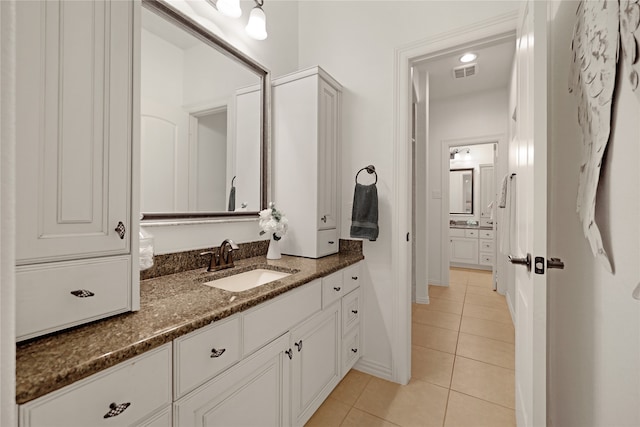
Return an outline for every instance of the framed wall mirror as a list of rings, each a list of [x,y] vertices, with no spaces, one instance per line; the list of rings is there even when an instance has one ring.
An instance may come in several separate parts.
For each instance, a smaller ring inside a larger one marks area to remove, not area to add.
[[[450,195],[449,199],[450,203],[450,214],[464,214],[473,215],[473,202],[474,198],[473,189],[474,187],[473,182],[474,168],[465,168],[463,169],[450,169],[450,182],[449,189]]]
[[[143,220],[254,216],[267,205],[268,160],[270,104],[269,95],[270,76],[268,70],[190,18],[161,1],[143,0],[141,16],[141,103],[141,189],[140,204]]]

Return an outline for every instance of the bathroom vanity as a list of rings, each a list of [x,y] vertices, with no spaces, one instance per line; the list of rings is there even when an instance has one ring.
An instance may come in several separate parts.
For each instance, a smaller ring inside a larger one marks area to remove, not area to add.
[[[461,225],[451,225],[449,229],[450,251],[450,262],[452,266],[480,269],[492,270],[494,264],[495,244],[495,232],[492,228],[484,227]]]
[[[237,261],[235,269],[242,271],[257,267],[289,272],[290,276],[241,292],[235,293],[207,286],[204,282],[231,274],[230,270],[213,273],[200,269],[141,281],[141,311],[121,315],[19,345],[17,356],[17,394],[21,426],[62,425],[69,426],[108,425],[179,426],[212,425],[303,425],[360,357],[361,281],[362,252],[342,252],[317,260],[285,256],[280,260],[268,261],[262,256]]]

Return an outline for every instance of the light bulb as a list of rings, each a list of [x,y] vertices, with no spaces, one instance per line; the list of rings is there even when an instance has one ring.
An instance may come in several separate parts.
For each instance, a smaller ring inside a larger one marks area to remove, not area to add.
[[[477,58],[477,55],[473,53],[467,53],[460,57],[460,62],[465,63],[471,62]]]
[[[248,35],[253,38],[257,40],[263,40],[267,38],[266,25],[266,16],[264,12],[260,6],[256,6],[251,10],[249,18],[248,23],[245,29]]]
[[[217,0],[216,6],[219,12],[226,16],[237,18],[242,15],[242,9],[241,11],[239,0]]]

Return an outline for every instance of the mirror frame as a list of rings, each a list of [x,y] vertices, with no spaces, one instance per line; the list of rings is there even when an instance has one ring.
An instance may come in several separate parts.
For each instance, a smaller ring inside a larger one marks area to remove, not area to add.
[[[226,56],[243,64],[262,78],[261,87],[262,93],[260,143],[260,210],[266,209],[267,205],[270,176],[270,140],[271,94],[270,71],[250,57],[245,54],[217,35],[204,28],[191,18],[170,6],[161,0],[142,0],[142,6],[161,16],[168,21],[176,25]],[[182,212],[160,213],[141,213],[141,221],[157,220],[208,219],[223,218],[227,219],[253,217],[257,217],[259,211],[233,212],[220,211],[218,212]]]
[[[474,187],[474,174],[475,168],[459,168],[455,169],[450,169],[450,173],[455,171],[459,172],[470,171],[471,173],[471,213],[465,212],[449,212],[449,215],[461,215],[474,216],[474,204],[475,200]],[[451,188],[449,188],[449,193],[451,192]]]

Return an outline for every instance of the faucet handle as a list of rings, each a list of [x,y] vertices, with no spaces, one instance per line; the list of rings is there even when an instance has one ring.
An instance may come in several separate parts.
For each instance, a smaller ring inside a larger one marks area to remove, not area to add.
[[[210,264],[208,268],[207,267],[207,271],[213,271],[215,267],[219,265],[220,258],[219,254],[213,251],[208,251],[200,253],[200,257],[201,256],[211,255]]]

